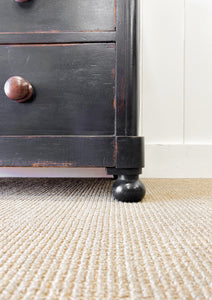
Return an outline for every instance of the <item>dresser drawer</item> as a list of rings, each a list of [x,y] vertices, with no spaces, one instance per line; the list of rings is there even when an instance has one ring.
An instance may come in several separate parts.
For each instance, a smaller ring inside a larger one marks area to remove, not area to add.
[[[0,135],[106,135],[110,135],[114,134],[114,122],[115,80],[114,76],[115,64],[115,44],[97,44],[65,44],[61,45],[57,44],[41,45],[22,45],[0,46]],[[19,103],[10,99],[5,95],[4,88],[4,83],[12,76],[20,76],[30,82],[34,90],[34,95],[31,99],[23,103]]]
[[[43,32],[78,31],[97,31],[101,30],[108,31],[115,29],[115,0],[64,0],[60,1],[56,0],[31,0],[21,3],[21,0],[5,0],[0,2],[0,33],[9,32]]]

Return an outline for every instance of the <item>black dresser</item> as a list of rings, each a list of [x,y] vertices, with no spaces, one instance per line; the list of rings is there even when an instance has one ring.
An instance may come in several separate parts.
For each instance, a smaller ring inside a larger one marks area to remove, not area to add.
[[[143,138],[137,136],[137,117],[138,113],[137,92],[137,17],[137,4],[135,0],[7,0],[0,2],[0,137],[0,167],[104,167],[115,179],[112,190],[115,198],[122,201],[139,201],[145,196],[145,186],[137,179],[144,164],[144,143]]]

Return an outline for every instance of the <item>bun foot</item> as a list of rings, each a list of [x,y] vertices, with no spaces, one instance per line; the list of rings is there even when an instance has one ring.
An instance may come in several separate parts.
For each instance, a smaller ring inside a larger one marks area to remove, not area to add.
[[[112,189],[112,193],[115,199],[116,199],[123,202],[138,202],[142,200],[144,198],[146,191],[144,184],[140,181],[138,175],[119,175],[115,182],[114,183]]]

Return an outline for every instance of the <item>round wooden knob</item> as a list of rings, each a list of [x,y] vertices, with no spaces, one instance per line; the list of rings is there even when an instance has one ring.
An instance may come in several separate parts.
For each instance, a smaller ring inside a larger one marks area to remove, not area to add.
[[[33,93],[33,88],[31,84],[26,80],[23,78],[19,76],[12,76],[14,77],[10,77],[6,82],[4,88],[5,94],[11,99],[18,102],[24,102],[31,98],[31,97]]]

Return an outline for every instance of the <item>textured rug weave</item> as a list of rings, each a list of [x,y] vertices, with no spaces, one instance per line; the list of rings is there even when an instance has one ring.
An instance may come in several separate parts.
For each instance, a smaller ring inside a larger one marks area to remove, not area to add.
[[[112,199],[111,194],[112,181],[108,179],[11,179],[0,178],[0,299],[30,299],[133,299],[212,299],[212,224],[212,180],[187,179],[183,180],[149,179],[144,181],[147,188],[147,194],[143,203],[121,203]]]

